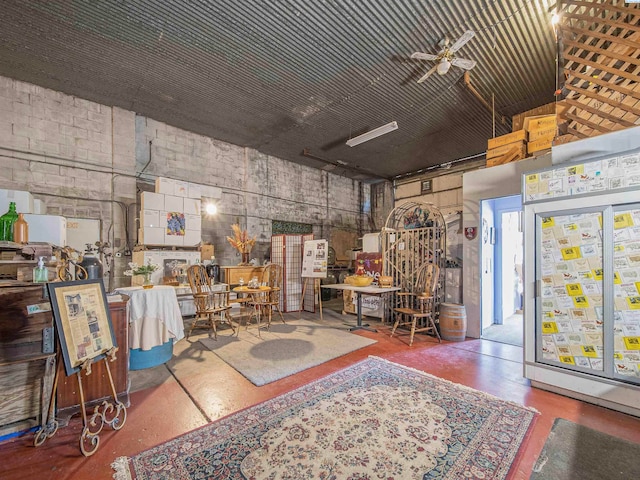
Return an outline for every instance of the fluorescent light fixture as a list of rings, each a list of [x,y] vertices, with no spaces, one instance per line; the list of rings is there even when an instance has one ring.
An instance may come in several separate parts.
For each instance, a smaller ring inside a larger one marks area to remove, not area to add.
[[[398,129],[398,125],[396,121],[393,121],[389,123],[374,129],[358,136],[348,140],[346,143],[348,146],[352,147],[373,139],[390,132]]]

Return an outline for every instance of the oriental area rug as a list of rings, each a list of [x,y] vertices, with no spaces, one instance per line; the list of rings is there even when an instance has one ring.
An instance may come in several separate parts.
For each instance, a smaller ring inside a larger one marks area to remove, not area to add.
[[[259,335],[255,325],[249,329],[241,328],[238,336],[219,334],[217,340],[210,338],[200,339],[201,343],[257,386],[261,386],[326,362],[330,360],[375,343],[376,341],[328,326],[296,318],[283,323],[275,319],[269,330],[261,329]]]
[[[375,357],[374,356],[292,391],[231,415],[132,457],[120,457],[113,462],[116,479],[323,479],[456,479],[467,478],[504,479],[536,414],[535,410]]]

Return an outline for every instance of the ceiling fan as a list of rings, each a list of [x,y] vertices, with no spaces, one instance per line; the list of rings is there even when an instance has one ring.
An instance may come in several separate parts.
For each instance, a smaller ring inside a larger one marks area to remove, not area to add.
[[[476,64],[475,60],[470,60],[456,57],[455,54],[461,47],[474,37],[475,31],[468,30],[450,46],[450,39],[446,37],[438,43],[441,49],[436,55],[419,52],[414,52],[410,58],[424,60],[433,60],[437,62],[428,72],[417,81],[417,83],[422,83],[432,74],[436,72],[440,75],[445,75],[449,70],[452,65],[467,70],[474,68]]]

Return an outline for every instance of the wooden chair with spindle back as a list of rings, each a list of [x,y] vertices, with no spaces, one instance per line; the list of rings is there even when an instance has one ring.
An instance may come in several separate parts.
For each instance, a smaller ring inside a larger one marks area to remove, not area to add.
[[[228,288],[220,291],[212,291],[209,277],[204,266],[200,264],[189,266],[187,271],[187,275],[194,299],[196,313],[190,329],[187,335],[187,339],[195,328],[211,328],[214,334],[214,339],[217,339],[217,325],[220,323],[228,323],[235,335],[238,331],[230,318],[229,311],[231,308],[229,301],[229,292]]]
[[[413,288],[413,292],[401,292],[397,294],[398,306],[393,309],[396,317],[395,322],[390,335],[393,336],[398,326],[410,325],[410,337],[409,346],[412,346],[415,332],[427,332],[434,333],[437,337],[439,342],[441,342],[441,338],[435,323],[435,311],[436,307],[435,294],[439,279],[440,268],[436,264],[428,263],[420,266],[416,274],[416,279]]]

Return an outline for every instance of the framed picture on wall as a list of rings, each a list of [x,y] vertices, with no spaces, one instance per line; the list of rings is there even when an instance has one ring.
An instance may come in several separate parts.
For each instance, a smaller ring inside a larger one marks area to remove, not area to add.
[[[67,377],[78,371],[88,361],[92,363],[103,358],[109,350],[117,346],[106,298],[104,287],[100,279],[69,282],[56,282],[47,284],[57,331],[61,347]]]

